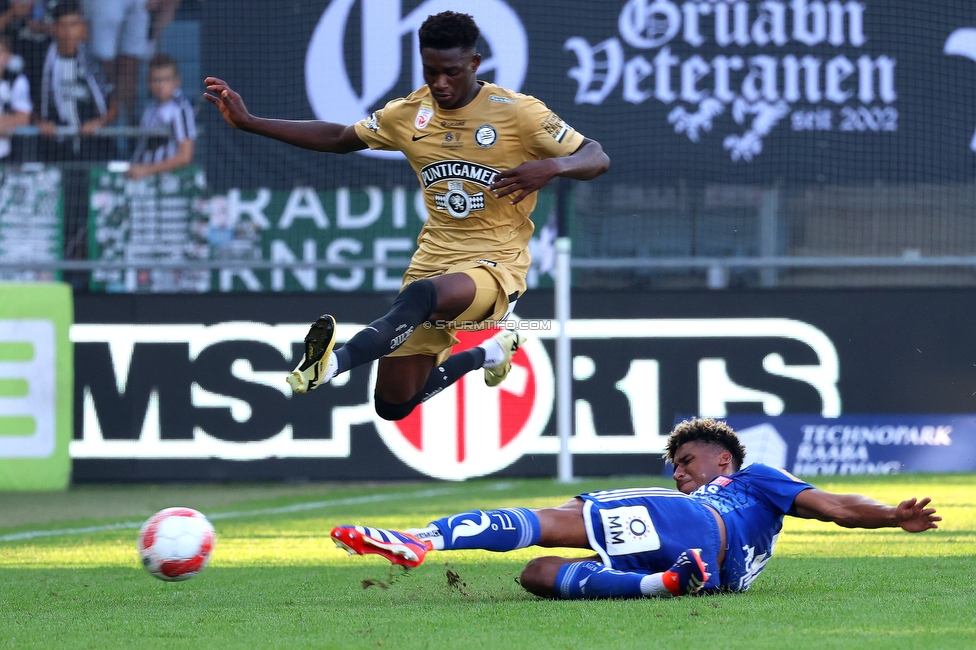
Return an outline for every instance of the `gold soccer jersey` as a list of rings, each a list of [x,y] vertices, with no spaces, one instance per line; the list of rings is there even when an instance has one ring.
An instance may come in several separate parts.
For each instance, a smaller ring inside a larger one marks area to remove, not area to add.
[[[584,138],[538,100],[485,82],[475,100],[456,110],[442,110],[431,97],[426,86],[405,98],[394,100],[354,126],[359,137],[372,149],[402,151],[416,172],[424,194],[428,219],[418,238],[418,249],[412,258],[411,269],[425,275],[440,273],[472,262],[495,267],[503,266],[516,277],[503,284],[503,290],[522,292],[529,261],[527,246],[534,228],[529,218],[537,202],[535,193],[513,207],[511,195],[496,199],[487,188],[495,179],[499,171],[514,169],[526,161],[570,155],[580,146]],[[515,279],[520,287],[505,286]]]

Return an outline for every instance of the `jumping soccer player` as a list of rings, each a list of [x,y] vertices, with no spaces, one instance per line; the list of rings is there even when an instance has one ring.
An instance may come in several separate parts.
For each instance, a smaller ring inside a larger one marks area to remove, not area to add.
[[[669,597],[700,592],[745,591],[768,563],[785,515],[831,522],[850,528],[900,527],[909,533],[938,528],[934,508],[927,508],[930,499],[909,499],[889,507],[861,495],[841,495],[824,492],[781,470],[757,463],[740,469],[746,453],[734,431],[726,423],[709,419],[695,419],[680,423],[669,436],[665,456],[675,467],[673,475],[678,489],[638,488],[585,493],[558,507],[538,509],[512,508],[461,513],[432,522],[427,528],[401,531],[341,525],[330,532],[336,544],[354,554],[378,554],[401,566],[417,567],[431,550],[478,549],[504,552],[533,545],[592,549],[598,555],[587,558],[540,557],[530,561],[521,574],[520,585],[535,595],[565,599],[656,596]]]
[[[335,350],[336,322],[330,314],[323,315],[310,327],[303,360],[287,379],[295,393],[304,393],[355,367],[380,359],[374,397],[376,413],[386,420],[401,420],[421,403],[472,370],[484,367],[486,384],[494,387],[508,375],[512,356],[525,339],[516,331],[504,330],[476,348],[450,356],[458,325],[505,320],[526,288],[525,277],[530,264],[528,246],[534,226],[529,218],[537,202],[536,192],[557,176],[585,180],[597,177],[609,169],[609,159],[598,142],[584,138],[538,100],[476,79],[482,58],[475,48],[480,31],[471,16],[448,11],[428,17],[418,31],[425,86],[405,98],[395,100],[351,127],[322,121],[292,121],[256,118],[247,111],[239,95],[220,79],[208,76],[206,98],[217,107],[230,126],[312,150],[343,154],[368,148],[403,152],[419,177],[429,217],[418,238],[418,244],[392,309]]]

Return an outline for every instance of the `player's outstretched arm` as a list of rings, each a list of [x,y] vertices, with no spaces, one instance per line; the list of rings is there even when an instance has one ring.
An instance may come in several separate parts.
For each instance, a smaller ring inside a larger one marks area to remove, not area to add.
[[[303,121],[260,118],[250,114],[239,94],[229,87],[226,82],[215,77],[207,77],[204,82],[208,92],[203,96],[218,108],[226,122],[235,128],[281,141],[302,148],[318,151],[336,153],[346,153],[364,149],[368,146],[357,135],[353,126],[314,120]]]
[[[854,528],[869,528],[900,527],[909,532],[921,532],[938,527],[937,522],[943,519],[935,514],[935,508],[928,508],[931,499],[927,497],[920,500],[914,498],[903,501],[897,506],[888,506],[867,497],[855,494],[843,495],[834,494],[816,489],[806,489],[794,499],[794,511],[798,517],[833,522],[843,527]]]
[[[597,141],[585,139],[579,147],[572,155],[525,162],[514,169],[501,171],[489,188],[498,198],[510,195],[518,191],[521,192],[512,198],[511,203],[515,205],[532,193],[539,190],[551,181],[554,177],[559,176],[581,180],[592,180],[609,170],[610,160]]]

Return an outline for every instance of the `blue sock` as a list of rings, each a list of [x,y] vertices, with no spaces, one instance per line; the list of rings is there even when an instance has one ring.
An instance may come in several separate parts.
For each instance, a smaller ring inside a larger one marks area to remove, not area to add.
[[[541,527],[537,516],[530,510],[523,508],[505,508],[486,511],[476,510],[458,514],[431,522],[441,533],[443,537],[444,550],[471,549],[478,549],[503,552],[523,548],[537,544],[541,536]]]
[[[645,596],[640,587],[645,574],[623,572],[608,568],[598,562],[586,561],[570,563],[562,566],[557,574],[555,588],[561,599],[630,598],[638,598]]]

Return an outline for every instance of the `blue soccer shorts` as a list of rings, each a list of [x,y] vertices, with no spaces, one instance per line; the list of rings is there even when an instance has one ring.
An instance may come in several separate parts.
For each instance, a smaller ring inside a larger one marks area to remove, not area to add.
[[[705,588],[717,588],[720,584],[718,557],[721,542],[719,528],[712,511],[700,502],[672,489],[658,488],[634,488],[594,492],[578,495],[584,501],[583,514],[590,545],[600,556],[605,566],[618,570],[646,573],[655,573],[668,570],[681,552],[689,548],[701,549],[701,556],[707,564],[710,577]]]

